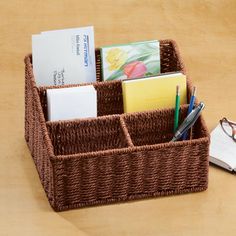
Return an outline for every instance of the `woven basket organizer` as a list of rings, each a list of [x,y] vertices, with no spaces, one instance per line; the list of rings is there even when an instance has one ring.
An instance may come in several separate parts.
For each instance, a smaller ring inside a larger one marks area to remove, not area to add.
[[[33,75],[31,54],[25,57],[25,138],[38,171],[39,176],[53,210],[59,211],[88,206],[167,195],[201,191],[206,189],[208,185],[208,167],[209,135],[202,116],[198,119],[192,130],[190,140],[177,142],[169,142],[173,136],[174,109],[167,109],[125,114],[123,112],[123,105],[121,81],[101,82],[101,74],[99,49],[96,53],[97,67],[97,82],[93,84],[97,90],[98,102],[98,117],[94,118],[47,122],[46,89],[55,87],[37,87]],[[171,40],[161,40],[160,44],[161,48],[161,73],[179,71],[186,73],[175,42]],[[182,104],[180,114],[180,122],[185,118],[188,106]],[[191,89],[191,83],[188,77],[188,100]],[[80,86],[84,85],[68,85],[62,87]]]

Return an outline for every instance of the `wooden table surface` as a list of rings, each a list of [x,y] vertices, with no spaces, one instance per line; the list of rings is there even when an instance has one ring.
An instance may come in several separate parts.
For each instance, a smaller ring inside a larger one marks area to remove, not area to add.
[[[236,121],[236,92],[236,1],[221,0],[193,1],[123,0],[116,1],[110,0],[79,0],[69,1],[61,0],[39,1],[12,0],[6,1],[0,0],[0,71],[1,75],[0,96],[0,152],[1,156],[0,175],[0,235],[107,235],[209,235],[236,235],[236,176],[210,165],[209,174],[209,190],[199,193],[166,197],[98,207],[94,207],[57,213],[52,210],[48,202],[24,139],[24,68],[23,59],[25,54],[31,52],[31,35],[42,31],[90,25],[94,25],[96,46],[153,39],[175,39],[178,44],[188,72],[193,82],[197,87],[198,98],[207,104],[203,115],[210,131],[217,125],[218,120],[224,116]]]

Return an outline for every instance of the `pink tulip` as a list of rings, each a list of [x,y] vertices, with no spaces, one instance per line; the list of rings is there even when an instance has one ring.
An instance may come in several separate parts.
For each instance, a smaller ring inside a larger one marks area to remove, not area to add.
[[[128,64],[124,67],[124,74],[129,78],[136,78],[143,77],[144,75],[147,71],[147,69],[144,63],[140,61],[135,61],[133,62],[132,62]]]

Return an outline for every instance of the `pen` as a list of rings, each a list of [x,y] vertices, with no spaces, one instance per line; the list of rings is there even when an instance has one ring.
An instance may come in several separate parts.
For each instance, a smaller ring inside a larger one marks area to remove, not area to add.
[[[200,102],[198,106],[194,109],[192,111],[185,119],[178,129],[174,135],[173,139],[170,141],[176,141],[180,139],[183,134],[184,133],[192,127],[200,115],[202,110],[203,110],[205,106],[203,102]]]
[[[187,115],[191,113],[193,109],[196,95],[196,87],[194,86],[193,88],[191,97],[190,102],[188,109]],[[187,139],[188,133],[189,132],[185,132],[183,135],[182,139],[185,140]]]
[[[176,87],[176,96],[175,107],[174,122],[174,131],[175,133],[178,127],[179,119],[180,100],[180,88],[178,84]]]

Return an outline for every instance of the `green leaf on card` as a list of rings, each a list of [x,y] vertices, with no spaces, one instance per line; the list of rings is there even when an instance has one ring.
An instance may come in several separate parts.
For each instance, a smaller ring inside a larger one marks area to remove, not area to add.
[[[147,68],[147,71],[151,73],[153,75],[159,74],[160,72],[160,65],[158,65],[158,61],[157,60],[154,60],[150,61],[146,63],[145,64]]]

